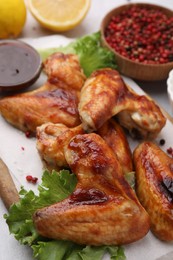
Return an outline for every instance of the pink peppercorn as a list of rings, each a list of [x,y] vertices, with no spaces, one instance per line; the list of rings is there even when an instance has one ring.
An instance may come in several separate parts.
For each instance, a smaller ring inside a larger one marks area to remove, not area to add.
[[[170,146],[167,150],[167,153],[173,157],[173,148],[171,147]]]
[[[127,9],[123,11],[119,14],[112,17],[105,31],[105,37],[107,42],[115,51],[124,56],[134,61],[141,62],[147,64],[162,64],[167,63],[173,61],[173,17],[167,17],[161,10],[150,7],[141,7],[136,5],[132,5]]]
[[[33,184],[37,183],[38,179],[37,177],[34,177],[30,175],[28,175],[27,174],[26,179],[28,182],[32,182]]]
[[[29,138],[31,137],[31,132],[30,131],[26,131],[25,134],[26,137]]]
[[[30,182],[32,181],[32,176],[31,175],[27,175],[26,178],[27,181]]]

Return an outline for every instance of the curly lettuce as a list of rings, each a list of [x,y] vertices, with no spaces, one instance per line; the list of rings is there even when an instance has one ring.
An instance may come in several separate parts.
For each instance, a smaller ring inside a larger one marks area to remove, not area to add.
[[[62,46],[55,48],[42,49],[38,49],[39,54],[40,53],[42,60],[44,60],[50,55],[53,53],[57,52],[70,53],[78,55],[81,66],[86,76],[89,77],[91,73],[95,70],[108,67],[115,69],[117,69],[117,65],[115,60],[115,56],[113,52],[102,46],[101,41],[101,36],[100,32],[96,32],[96,33],[79,38],[66,46]]]

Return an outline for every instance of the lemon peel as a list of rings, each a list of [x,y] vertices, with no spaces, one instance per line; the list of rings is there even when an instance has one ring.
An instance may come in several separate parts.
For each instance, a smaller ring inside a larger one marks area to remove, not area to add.
[[[26,8],[25,4],[23,0],[0,0],[0,39],[11,38],[16,38],[21,32],[24,26],[26,19]]]

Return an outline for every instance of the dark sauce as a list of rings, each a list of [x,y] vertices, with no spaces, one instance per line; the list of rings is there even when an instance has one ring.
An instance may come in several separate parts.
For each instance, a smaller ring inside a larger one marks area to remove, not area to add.
[[[34,48],[20,41],[10,40],[6,40],[8,41],[0,41],[0,89],[3,90],[17,90],[24,87],[28,87],[30,85],[34,83],[39,76],[41,71],[42,66],[41,61],[40,55],[38,53]]]

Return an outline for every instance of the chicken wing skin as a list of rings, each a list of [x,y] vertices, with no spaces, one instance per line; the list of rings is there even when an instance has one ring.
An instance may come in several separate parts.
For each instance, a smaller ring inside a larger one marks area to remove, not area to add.
[[[132,155],[130,147],[123,129],[115,120],[111,119],[106,122],[97,130],[97,134],[99,134],[106,142],[110,148],[112,148],[113,151],[119,161],[122,168],[124,174],[129,172],[133,171]]]
[[[36,127],[48,122],[57,123],[62,123],[69,127],[74,127],[80,124],[80,120],[78,110],[79,94],[79,90],[82,86],[84,82],[85,78],[78,62],[76,55],[66,55],[58,53],[48,58],[48,59],[45,63],[46,72],[48,73],[48,81],[41,87],[33,91],[28,92],[6,97],[0,100],[0,111],[3,117],[10,123],[17,128],[23,131],[29,131],[35,134]],[[66,75],[62,74],[62,72],[59,67],[64,68]],[[66,85],[67,81],[69,82],[69,85]],[[62,77],[64,79],[61,81]]]
[[[47,84],[37,90],[8,97],[6,97],[0,100],[0,111],[2,115],[9,123],[23,131],[29,131],[35,134],[36,127],[44,123],[49,122],[58,123],[62,123],[70,127],[73,127],[81,123],[80,122],[78,111],[78,98],[76,94],[63,89],[57,88],[53,85]]]
[[[122,79],[117,71],[109,68],[106,68],[95,71],[86,81],[81,91],[81,95],[79,104],[78,108],[82,123],[85,130],[89,132],[99,129],[105,121],[116,115],[121,125],[127,128],[131,133],[138,132],[138,136],[146,138],[152,138],[156,136],[161,130],[165,124],[166,120],[162,113],[160,109],[151,99],[144,95],[140,96],[133,91],[133,90],[126,86]]]
[[[69,128],[62,124],[47,123],[37,127],[36,144],[37,149],[41,157],[46,164],[46,166],[49,170],[54,169],[58,170],[63,167],[68,167],[65,157],[63,149],[73,136],[79,134],[83,134],[85,133],[81,125],[74,128]],[[133,171],[132,156],[130,148],[126,137],[122,128],[118,123],[113,120],[108,120],[97,132],[106,142],[112,149],[114,153],[117,157],[123,169],[123,173],[127,173]]]
[[[140,201],[148,213],[150,217],[151,223],[151,230],[159,239],[167,241],[173,241],[173,159],[171,158],[165,153],[155,144],[151,142],[144,142],[135,149],[134,154],[134,161],[136,172],[136,182],[137,194]]]
[[[64,153],[64,146],[66,146],[69,142],[71,138],[78,134],[82,134],[85,132],[84,131],[80,124],[79,126],[73,128],[69,128],[63,124],[60,124],[46,123],[36,128],[37,129],[36,134],[36,147],[41,157],[45,163],[46,167],[50,170],[54,169],[59,170],[59,169],[68,167],[67,161],[66,161]]]
[[[80,91],[86,79],[86,76],[85,76],[81,67],[79,63],[79,60],[77,56],[73,54],[65,54],[58,52],[56,52],[48,57],[43,64],[44,70],[48,77],[48,81],[52,84],[57,86],[61,85],[69,90],[72,89],[78,91]]]
[[[43,236],[57,239],[70,240],[80,244],[99,245],[117,245],[129,243],[138,240],[145,236],[149,229],[149,222],[148,215],[139,202],[134,192],[125,180],[123,176],[122,169],[116,157],[113,152],[99,135],[92,133],[91,134],[75,135],[70,141],[68,145],[65,149],[65,157],[72,170],[76,175],[78,180],[77,186],[73,193],[65,200],[44,208],[37,210],[33,217],[34,223],[37,230]]]

